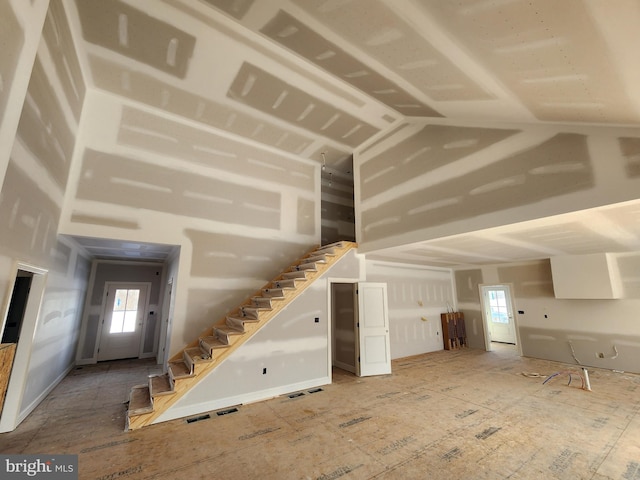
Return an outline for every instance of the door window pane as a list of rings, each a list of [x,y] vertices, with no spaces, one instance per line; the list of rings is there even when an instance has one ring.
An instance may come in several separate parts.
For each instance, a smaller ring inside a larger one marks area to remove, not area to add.
[[[506,299],[505,292],[501,290],[489,290],[489,302],[491,314],[491,320],[496,323],[508,324],[509,322],[507,308],[507,304]]]
[[[138,311],[138,302],[140,290],[136,289],[117,289],[116,291],[111,319],[110,333],[130,333],[136,330]]]

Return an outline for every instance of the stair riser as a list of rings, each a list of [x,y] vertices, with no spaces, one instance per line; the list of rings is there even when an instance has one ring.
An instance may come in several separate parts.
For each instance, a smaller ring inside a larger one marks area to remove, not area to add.
[[[273,308],[271,299],[267,297],[253,297],[252,302],[253,306],[257,308],[261,308],[265,309],[270,310]]]
[[[245,316],[254,319],[259,319],[259,309],[255,307],[241,307],[241,312],[242,316]]]
[[[290,300],[298,297],[307,287],[350,249],[353,243],[346,248],[332,246],[315,251],[300,262],[301,273],[307,277],[309,281],[292,278],[274,281],[263,289],[262,297],[255,297],[254,305],[241,307],[240,312],[231,316],[235,320],[220,322],[196,342],[191,343],[182,353],[199,346],[202,351],[213,358],[213,351],[216,350],[217,361],[203,361],[193,357],[193,352],[184,359],[184,367],[180,365],[176,367],[170,365],[168,382],[171,382],[173,394],[159,395],[155,403],[155,412],[128,417],[127,422],[130,429],[137,429],[153,423],[168,409],[173,405],[190,389],[200,381],[199,375],[209,372],[218,364],[227,358],[259,329],[282,311]],[[188,369],[193,369],[195,375],[187,376]],[[269,312],[264,306],[268,302],[272,305]],[[178,358],[174,355],[170,363],[178,362]],[[246,333],[240,331],[240,324]],[[264,297],[271,300],[260,300]]]

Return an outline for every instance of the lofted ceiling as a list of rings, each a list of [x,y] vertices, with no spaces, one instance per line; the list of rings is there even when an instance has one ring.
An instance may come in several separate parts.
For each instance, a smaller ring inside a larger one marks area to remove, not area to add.
[[[339,173],[350,169],[352,152],[415,118],[437,123],[460,120],[530,123],[562,123],[636,127],[640,124],[640,63],[636,59],[640,46],[640,2],[628,0],[457,0],[79,0],[65,4],[88,85],[130,101],[222,130],[253,143],[320,162]],[[633,202],[367,253],[372,258],[444,266],[497,263],[546,258],[552,255],[640,251],[640,204]],[[126,245],[100,245],[89,246],[121,251],[127,257]]]

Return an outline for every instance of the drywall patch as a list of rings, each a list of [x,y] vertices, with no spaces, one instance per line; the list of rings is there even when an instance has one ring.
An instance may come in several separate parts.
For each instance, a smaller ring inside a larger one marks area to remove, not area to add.
[[[479,286],[483,281],[483,274],[481,269],[474,269],[472,270],[456,270],[454,273],[458,301],[463,302],[472,302],[479,303],[480,299],[479,294]]]
[[[487,100],[494,97],[457,66],[454,59],[445,55],[427,41],[422,32],[418,32],[383,2],[371,0],[329,2],[312,2],[301,0],[295,0],[296,5],[305,10],[318,21],[351,42],[368,55],[380,62],[400,77],[405,79],[434,100],[441,101]]]
[[[280,220],[281,194],[248,185],[239,186],[220,179],[160,166],[130,158],[90,149],[84,151],[83,165],[78,184],[77,198],[109,204],[113,204],[194,218],[200,218],[226,223],[257,227],[280,229]]]
[[[336,76],[384,104],[407,116],[436,117],[443,117],[437,111],[411,95],[405,90],[385,76],[373,70],[365,64],[319,34],[296,18],[281,9],[273,19],[262,28],[261,32],[279,44],[291,50],[327,72]],[[288,32],[287,36],[281,33]]]
[[[360,169],[362,201],[388,190],[390,186],[398,186],[419,176],[427,174],[438,168],[482,150],[519,132],[512,129],[498,129],[436,125],[427,125],[419,131],[365,162]]]
[[[241,20],[246,14],[253,4],[255,0],[236,0],[232,1],[224,0],[204,0],[205,2],[218,9],[232,16],[238,20]]]
[[[75,136],[69,125],[56,93],[52,86],[50,76],[45,69],[38,55],[34,63],[27,93],[27,97],[24,103],[17,134],[20,139],[33,155],[40,165],[49,173],[51,177],[62,190],[66,187],[75,141]]]
[[[524,265],[501,267],[497,268],[499,282],[513,284],[515,297],[522,298],[554,297],[553,283],[551,273],[551,267],[549,259],[548,259]]]
[[[51,55],[58,78],[62,86],[67,102],[70,107],[77,122],[79,122],[86,88],[71,32],[63,6],[63,2],[50,2],[43,30],[43,38]],[[0,42],[5,49],[6,42]]]
[[[56,235],[58,222],[60,215],[60,208],[40,188],[28,175],[18,168],[12,159],[9,163],[6,171],[4,184],[0,198],[0,244],[5,255],[23,258],[27,251],[29,260],[38,264],[47,265],[50,259],[50,253],[56,242]]]
[[[632,177],[636,177],[640,176],[640,138],[634,137],[620,137],[618,140],[622,154],[626,161],[624,166],[627,176]]]
[[[118,143],[129,146],[186,161],[209,168],[253,178],[256,183],[269,182],[279,185],[284,185],[307,192],[315,192],[315,167],[307,163],[280,155],[197,128],[130,107],[124,105],[118,134]]]
[[[121,229],[132,230],[136,230],[140,229],[140,224],[135,220],[119,219],[119,218],[97,215],[85,214],[74,211],[71,216],[71,223],[75,223],[93,225],[98,225]]]
[[[316,204],[315,201],[304,198],[298,198],[297,205],[297,212],[296,233],[304,235],[315,235]]]
[[[189,61],[192,56],[196,41],[195,37],[165,22],[159,20],[118,0],[106,2],[102,0],[80,0],[76,2],[84,39],[88,42],[95,44],[167,73],[183,79],[186,75]]]
[[[234,80],[227,93],[227,97],[274,117],[312,132],[329,138],[341,144],[356,147],[377,133],[379,129],[353,116],[345,111],[340,110],[294,86],[287,83],[254,65],[244,62]],[[299,114],[313,103],[314,109],[310,114],[303,117]]]
[[[21,57],[20,53],[23,47],[25,39],[24,32],[14,12],[11,2],[0,2],[0,45],[2,45],[2,55],[0,55],[0,124],[7,109],[6,107],[14,78],[18,61]]]
[[[283,239],[268,240],[260,236],[256,237],[242,236],[225,233],[218,233],[192,229],[185,229],[184,234],[191,241],[193,248],[191,271],[191,275],[198,277],[238,278],[242,277],[270,279],[281,271],[283,265],[290,265],[310,249],[312,245],[288,242]]]
[[[368,242],[397,235],[492,213],[496,214],[504,209],[534,204],[539,201],[593,188],[595,181],[586,136],[572,133],[560,133],[548,140],[525,151],[500,159],[489,165],[472,170],[461,168],[459,176],[437,183],[437,173],[426,173],[423,178],[431,186],[394,197],[384,203],[368,206],[362,213],[362,227],[364,239]],[[401,184],[390,182],[381,187],[386,191],[402,192]],[[500,225],[499,215],[494,215],[486,221],[486,227]],[[384,178],[390,178],[393,172],[389,172]]]
[[[175,87],[161,81],[157,78],[125,67],[117,63],[89,54],[89,61],[94,81],[97,87],[124,97],[219,129],[252,139],[257,142],[275,147],[281,150],[297,154],[313,143],[311,137],[293,132],[266,120],[249,115],[223,104]]]

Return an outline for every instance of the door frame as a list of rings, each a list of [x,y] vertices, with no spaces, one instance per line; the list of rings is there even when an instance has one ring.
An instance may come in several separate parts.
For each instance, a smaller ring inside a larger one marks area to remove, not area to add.
[[[26,263],[16,261],[12,269],[8,289],[3,306],[2,315],[2,326],[4,327],[18,270],[26,271],[33,274],[30,291],[27,299],[21,329],[21,334],[17,344],[11,373],[2,412],[0,418],[0,432],[13,431],[22,419],[20,410],[25,392],[35,336],[48,275],[48,270]],[[23,414],[25,418],[29,411]]]
[[[143,282],[111,281],[106,281],[104,288],[102,300],[101,314],[99,322],[100,327],[97,332],[96,348],[96,360],[97,360],[102,338],[102,335],[105,328],[104,321],[105,323],[107,308],[107,293],[111,287],[124,286],[130,287],[145,286],[147,290],[142,321],[143,323],[138,344],[138,350],[136,358],[142,358],[145,336],[148,324],[149,299],[152,286],[152,282]]]
[[[512,283],[495,283],[485,284],[484,283],[478,285],[480,299],[481,312],[483,321],[483,328],[485,348],[486,351],[493,351],[489,327],[489,320],[487,317],[484,296],[484,289],[492,287],[503,287],[507,289],[509,293],[507,300],[509,301],[513,315],[513,319],[514,325],[516,346],[518,350],[519,355],[522,356],[522,350],[518,325],[517,311],[515,307],[515,300]]]
[[[378,282],[368,282],[364,279],[331,277],[327,279],[327,320],[328,357],[327,362],[328,368],[327,377],[332,380],[333,354],[333,323],[333,284],[354,284],[354,320],[355,362],[356,376],[361,376],[360,365],[358,361],[360,336],[359,328],[357,326],[359,318],[358,317],[359,302],[358,297],[355,293],[358,288],[358,284],[363,283],[380,283]],[[387,335],[388,339],[390,335],[388,331]],[[384,300],[388,302],[388,297]],[[391,356],[390,349],[389,356]]]

